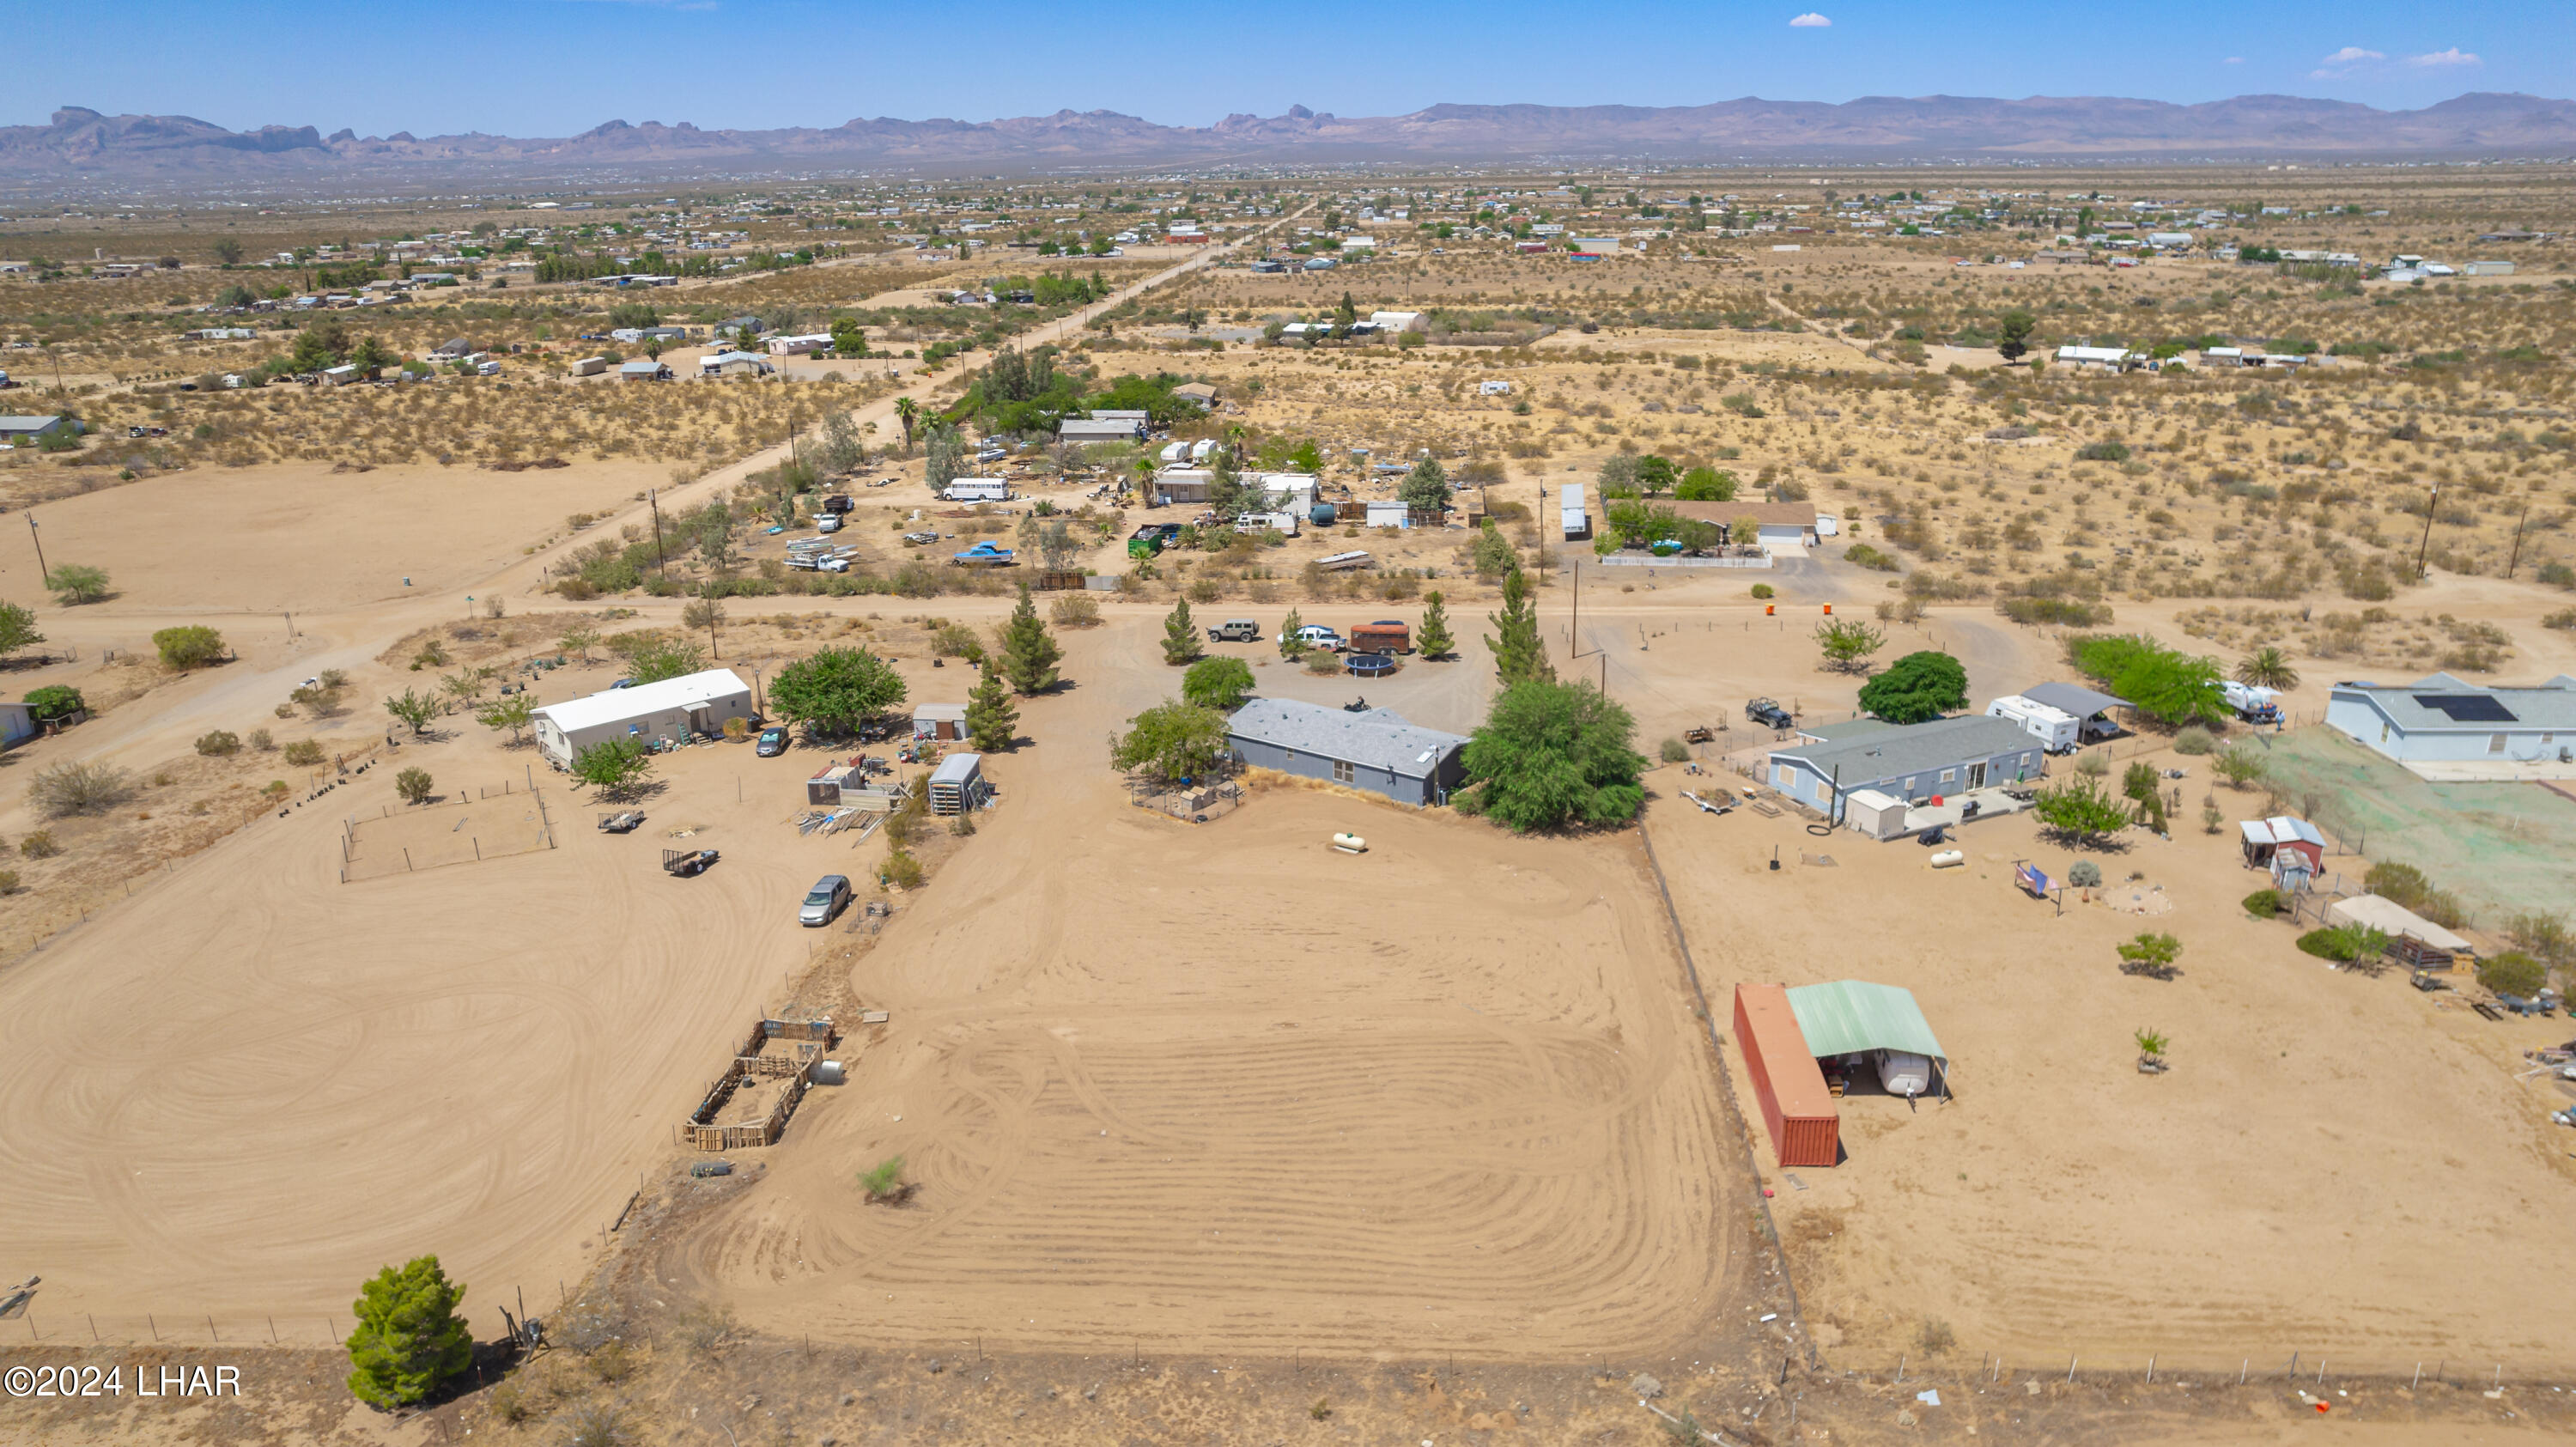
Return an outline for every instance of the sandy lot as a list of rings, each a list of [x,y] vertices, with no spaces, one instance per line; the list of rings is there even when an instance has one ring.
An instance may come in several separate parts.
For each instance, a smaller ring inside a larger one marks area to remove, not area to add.
[[[652,464],[601,462],[508,474],[469,467],[395,466],[335,475],[326,464],[286,463],[240,468],[202,467],[44,504],[37,509],[47,557],[55,566],[78,560],[109,570],[120,610],[265,611],[351,605],[473,583],[519,559],[523,548],[558,531],[566,514],[623,506],[638,490],[666,483],[668,468]],[[0,588],[19,598],[38,593],[34,554],[16,545],[0,553]]]
[[[859,874],[849,840],[802,840],[784,826],[790,780],[779,772],[767,793],[747,745],[682,752],[663,762],[671,787],[638,835],[597,834],[589,801],[550,785],[560,848],[339,885],[341,819],[394,802],[387,767],[282,820],[258,823],[0,976],[0,1169],[0,1239],[10,1263],[46,1277],[37,1314],[58,1321],[88,1311],[111,1338],[211,1313],[227,1340],[265,1334],[264,1316],[311,1337],[379,1265],[432,1251],[474,1289],[469,1314],[488,1333],[507,1286],[551,1307],[556,1279],[578,1279],[642,1170],[665,1159],[675,1125],[808,948],[792,910],[812,878],[832,868]],[[519,774],[528,755],[469,739],[403,749],[393,763],[430,766],[446,791]],[[726,859],[704,878],[675,882],[657,868],[664,829],[704,825],[692,842],[722,848]],[[525,813],[497,797],[460,810]]]
[[[1809,1189],[1791,1190],[1759,1149],[1813,1328],[1855,1365],[1915,1350],[1924,1320],[1947,1321],[1965,1353],[2162,1357],[2201,1369],[2298,1350],[2396,1370],[2418,1355],[2529,1360],[2555,1352],[2550,1287],[2523,1256],[2535,1223],[2554,1214],[2575,1176],[2543,1116],[2560,1100],[2512,1080],[2519,1049],[2565,1038],[2564,1021],[2492,1024],[2389,973],[2375,980],[2334,972],[2294,949],[2292,928],[2248,920],[2234,902],[2262,881],[2239,865],[2231,838],[2190,831],[2103,860],[2117,900],[2160,885],[2173,908],[2152,917],[2070,902],[2063,917],[2013,888],[2010,861],[2029,856],[2060,876],[2070,857],[2020,815],[1969,827],[1966,868],[1934,873],[1919,846],[1809,836],[1799,818],[1705,817],[1661,804],[1651,826],[1714,997],[1741,981],[1873,980],[1911,988],[1956,1065],[1955,1102],[1909,1111],[1901,1100],[1857,1094],[1843,1102],[1844,1166],[1796,1172]],[[2151,928],[2183,939],[2182,978],[2166,983],[2120,975],[2114,944]],[[2171,1036],[2171,1075],[2138,1075],[2131,1033],[2147,1026]],[[2219,792],[2232,817],[2260,798]],[[1800,865],[1801,852],[1830,854],[1834,866]],[[2185,785],[2191,813],[2206,785]]]
[[[762,1186],[674,1252],[662,1275],[721,1295],[748,1324],[845,1338],[1089,1349],[1112,1338],[1231,1351],[1430,1352],[1532,1359],[1684,1344],[1713,1311],[1727,1268],[1728,1155],[1708,1052],[1634,844],[1514,841],[1480,825],[1299,791],[1266,794],[1218,824],[1196,829],[1126,808],[1100,757],[1102,732],[1170,684],[1159,664],[1111,672],[1094,660],[1141,651],[1158,631],[1141,618],[1082,639],[1071,694],[1023,712],[1044,747],[996,766],[1007,802],[859,965],[852,992],[894,1015],[845,1088],[811,1095]],[[922,1191],[906,1210],[864,1206],[855,1173],[899,1153]],[[1372,852],[1352,859],[1324,847],[1336,828],[1364,830]]]

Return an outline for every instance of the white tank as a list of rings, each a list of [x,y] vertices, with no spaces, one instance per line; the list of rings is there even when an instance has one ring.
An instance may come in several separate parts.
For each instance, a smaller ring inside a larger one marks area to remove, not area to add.
[[[1912,1098],[1928,1094],[1931,1082],[1931,1063],[1926,1057],[1906,1052],[1890,1050],[1883,1053],[1878,1064],[1878,1071],[1883,1087],[1891,1094]]]
[[[813,1083],[827,1085],[839,1085],[845,1082],[845,1072],[842,1063],[837,1060],[828,1059],[817,1062],[812,1068],[811,1077]]]

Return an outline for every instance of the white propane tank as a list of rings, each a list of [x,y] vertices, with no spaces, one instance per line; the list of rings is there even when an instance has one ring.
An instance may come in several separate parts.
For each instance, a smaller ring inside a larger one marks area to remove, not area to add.
[[[1961,866],[1964,862],[1964,851],[1954,849],[1936,852],[1930,859],[1931,867],[1938,869]]]
[[[1337,832],[1332,837],[1332,847],[1342,852],[1354,854],[1365,852],[1367,847],[1364,838],[1355,834],[1344,832]]]

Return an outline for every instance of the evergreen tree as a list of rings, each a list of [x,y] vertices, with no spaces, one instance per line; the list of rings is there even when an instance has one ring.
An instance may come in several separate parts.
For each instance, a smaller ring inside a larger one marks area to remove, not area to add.
[[[1010,700],[1010,694],[999,673],[987,668],[970,696],[966,708],[965,723],[974,747],[983,753],[1008,750],[1014,741],[1018,715]]]
[[[1053,688],[1060,679],[1056,666],[1064,652],[1040,619],[1026,583],[1021,584],[1018,604],[1001,630],[1001,671],[1014,690],[1023,695],[1037,694]]]
[[[1484,641],[1494,655],[1498,677],[1505,688],[1531,679],[1554,680],[1538,630],[1532,586],[1524,572],[1515,567],[1503,580],[1503,611],[1488,618],[1496,627],[1499,635],[1489,635]]]
[[[1278,647],[1282,657],[1292,661],[1299,659],[1307,649],[1298,636],[1303,626],[1300,612],[1293,607],[1283,623],[1278,642]]]
[[[1166,664],[1179,665],[1191,663],[1203,656],[1204,651],[1198,630],[1191,615],[1188,602],[1185,598],[1180,600],[1166,621],[1166,635],[1162,646]]]
[[[427,1398],[441,1381],[466,1371],[472,1363],[472,1332],[455,1310],[465,1288],[448,1282],[435,1255],[418,1258],[399,1269],[389,1266],[365,1284],[352,1309],[357,1326],[346,1342],[353,1368],[347,1384],[360,1400],[384,1409],[414,1404]]]
[[[1416,637],[1416,646],[1421,656],[1434,659],[1447,656],[1454,651],[1455,641],[1448,624],[1443,593],[1434,589],[1425,595],[1426,606],[1420,629]]]
[[[1436,512],[1445,509],[1450,500],[1452,490],[1444,472],[1436,458],[1424,457],[1418,461],[1398,488],[1398,497],[1410,510]]]

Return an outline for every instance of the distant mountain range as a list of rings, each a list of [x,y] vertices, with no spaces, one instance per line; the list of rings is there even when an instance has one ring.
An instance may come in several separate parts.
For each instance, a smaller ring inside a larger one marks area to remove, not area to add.
[[[1745,99],[1692,107],[1439,105],[1401,116],[1346,118],[1293,106],[1284,116],[1232,115],[1210,127],[1166,126],[1106,110],[987,121],[857,119],[832,127],[705,131],[689,123],[611,121],[566,139],[519,138],[482,134],[371,137],[275,124],[240,133],[188,117],[119,115],[65,106],[44,126],[0,127],[0,184],[366,179],[392,182],[464,172],[535,177],[616,174],[648,176],[879,168],[1044,170],[1171,163],[1636,159],[1670,162],[1756,160],[2334,157],[2371,158],[2576,156],[2576,102],[2517,94],[2471,93],[2415,111],[2385,111],[2345,102],[2262,94],[2194,105],[2122,98],[1864,98],[1840,104]]]

